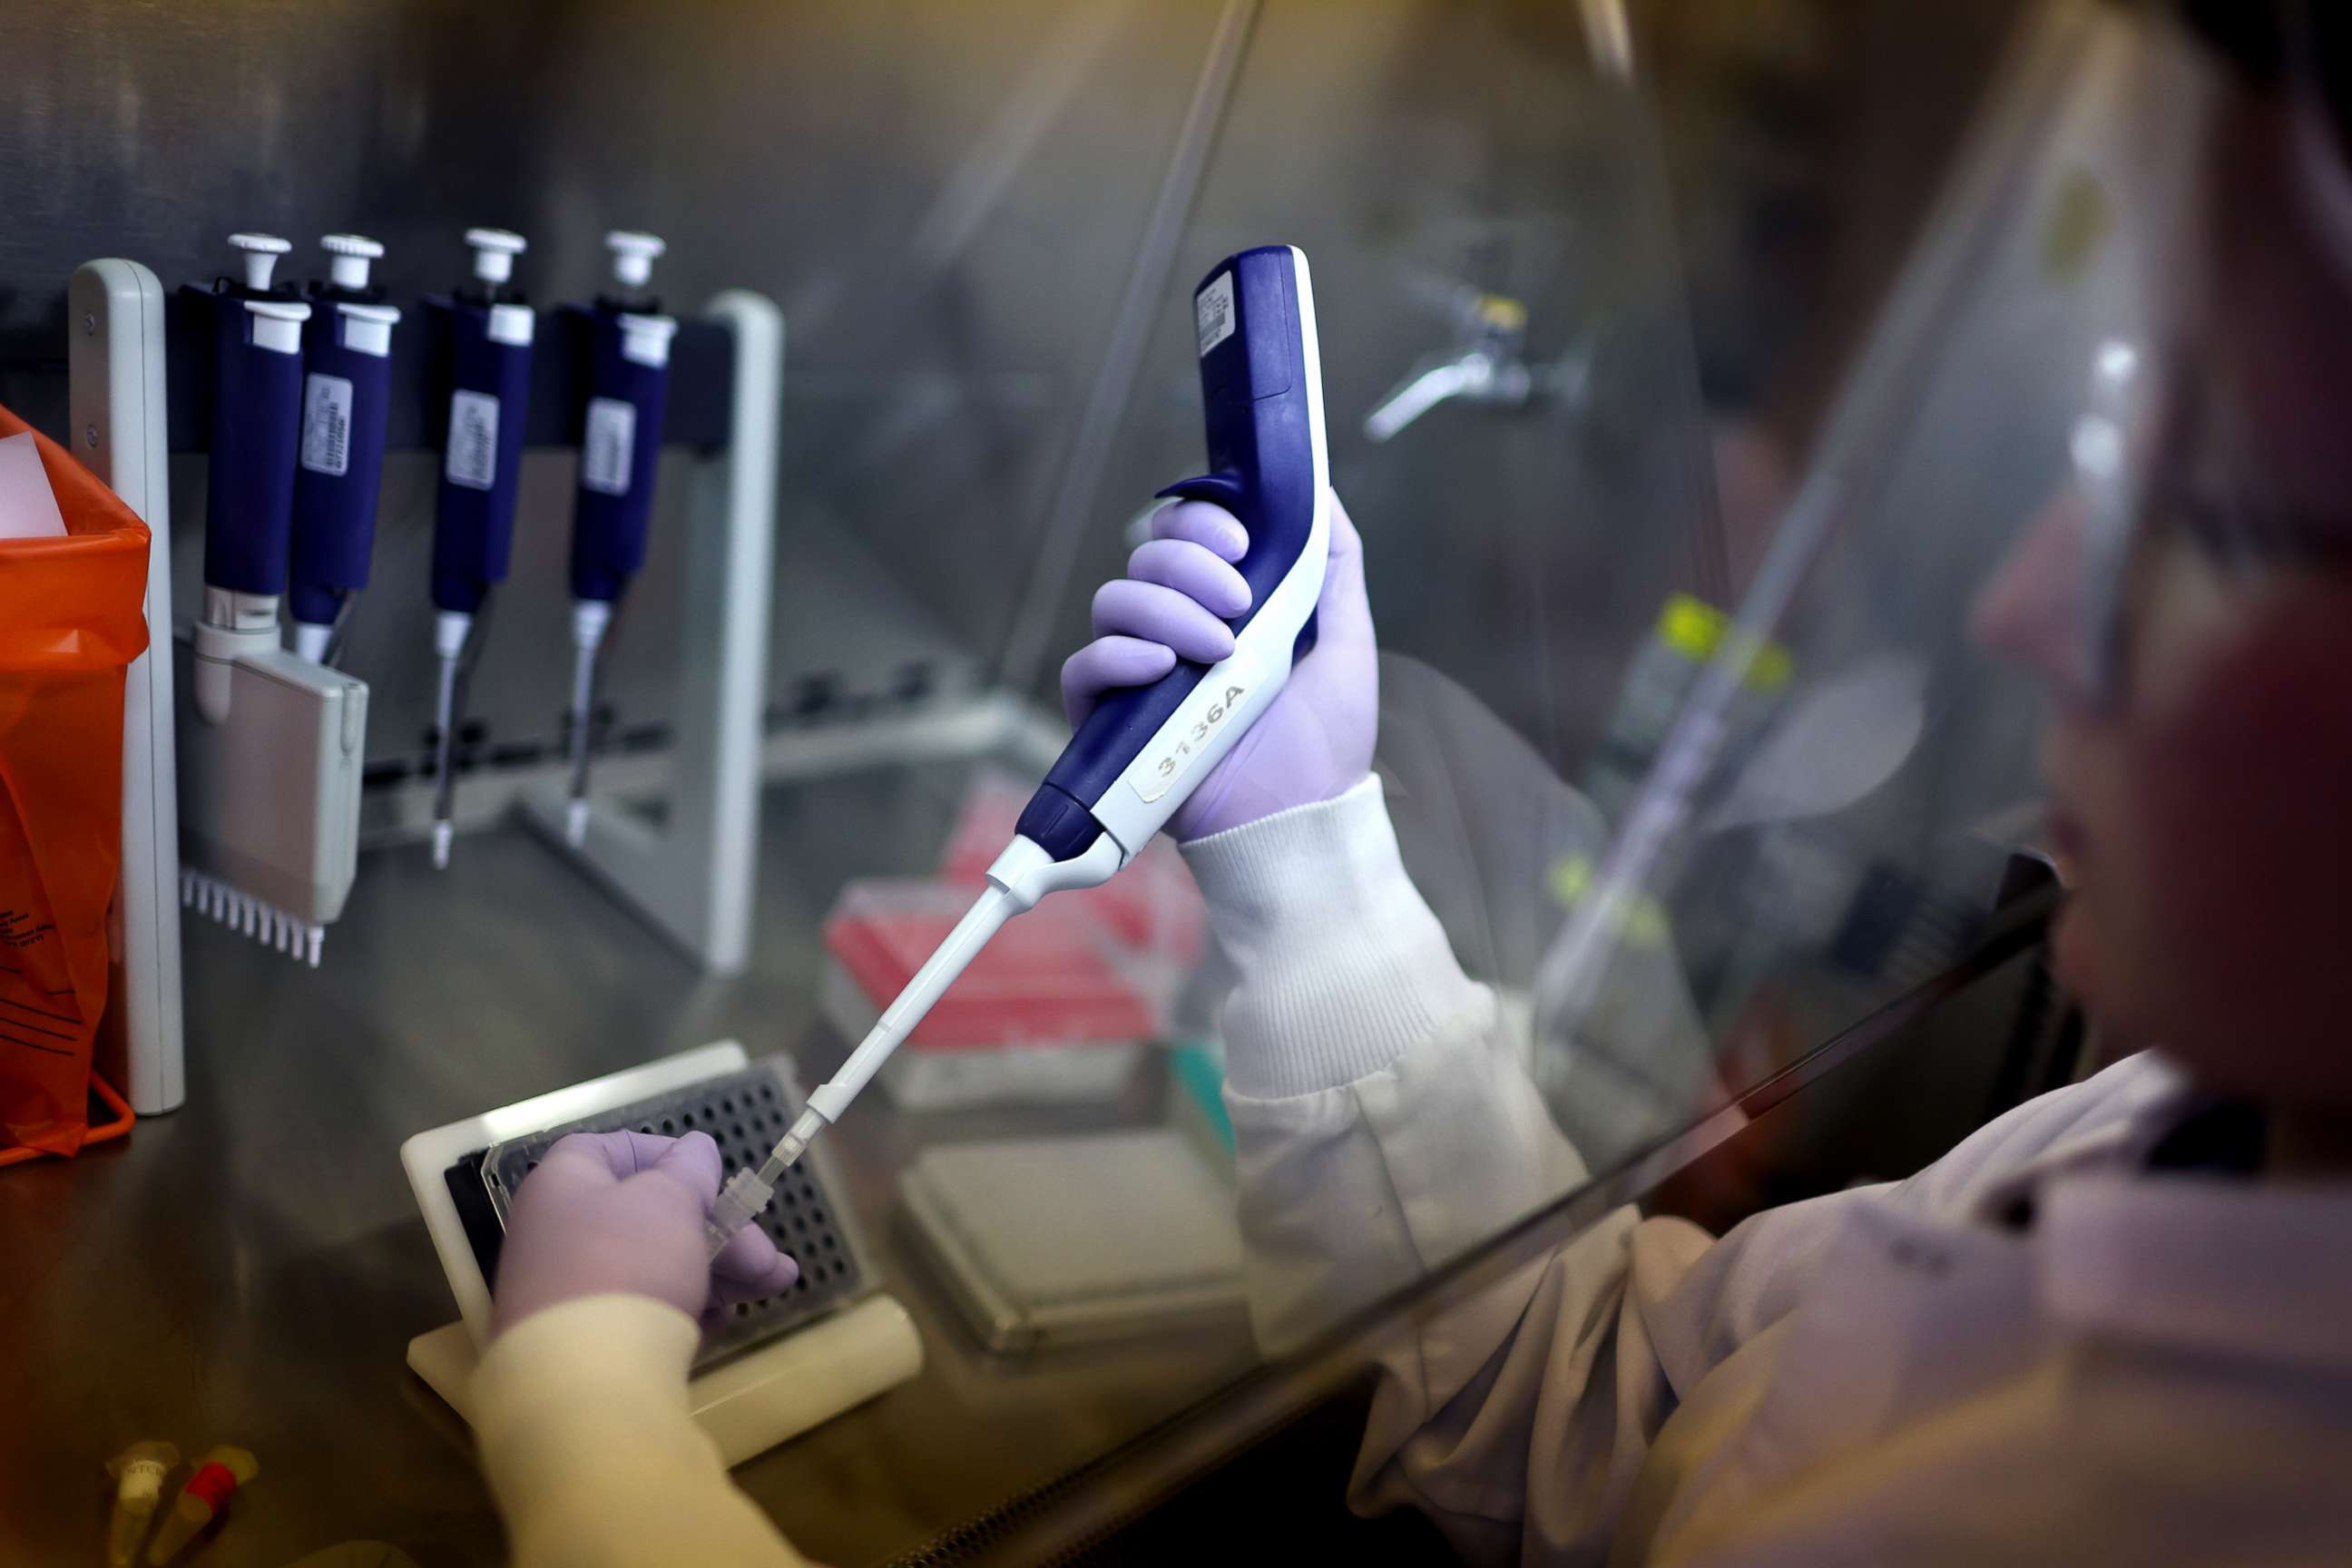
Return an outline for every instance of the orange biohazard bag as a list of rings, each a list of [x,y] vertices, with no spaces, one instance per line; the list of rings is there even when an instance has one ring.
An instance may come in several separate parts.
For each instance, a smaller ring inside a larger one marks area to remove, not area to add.
[[[86,1140],[92,1040],[107,998],[110,910],[120,861],[125,672],[148,644],[143,608],[150,533],[135,514],[66,451],[35,433],[39,457],[68,531],[64,537],[0,540],[0,1159],[22,1150],[72,1155]],[[27,428],[0,407],[0,438]]]

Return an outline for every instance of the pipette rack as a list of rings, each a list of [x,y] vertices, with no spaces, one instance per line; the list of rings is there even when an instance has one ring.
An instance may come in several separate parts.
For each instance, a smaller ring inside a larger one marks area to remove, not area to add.
[[[680,617],[679,679],[664,816],[657,826],[610,793],[594,800],[586,842],[574,848],[564,840],[562,792],[554,776],[534,781],[513,803],[540,837],[713,973],[738,973],[748,957],[756,850],[784,336],[782,315],[769,299],[742,289],[717,294],[698,318],[681,320],[673,345],[663,444],[692,454],[684,595],[698,612]],[[386,452],[436,449],[446,415],[446,369],[433,310],[410,310],[394,330]],[[532,358],[525,450],[578,447],[590,344],[580,320],[545,309]],[[168,354],[173,450],[200,450],[204,443],[201,322],[167,310],[175,353]],[[630,774],[608,768],[605,784]]]

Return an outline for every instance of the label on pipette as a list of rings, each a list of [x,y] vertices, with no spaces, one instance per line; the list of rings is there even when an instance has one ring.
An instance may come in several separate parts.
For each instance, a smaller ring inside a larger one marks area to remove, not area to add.
[[[1266,680],[1263,660],[1245,644],[1212,669],[1163,725],[1157,737],[1158,754],[1150,757],[1149,765],[1130,772],[1130,784],[1139,798],[1146,804],[1157,803],[1182,780],[1199,757],[1214,749],[1240,714],[1252,706],[1251,698]]]
[[[636,415],[635,405],[620,399],[595,396],[588,404],[582,455],[582,483],[584,488],[602,494],[621,496],[629,490],[633,463]]]
[[[1235,331],[1234,287],[1232,272],[1228,271],[1221,275],[1196,296],[1196,328],[1199,343],[1199,355],[1204,357]]]
[[[451,393],[449,431],[445,460],[445,478],[453,485],[482,490],[491,489],[496,482],[499,403],[496,396],[468,390],[456,390]]]
[[[299,460],[303,468],[331,477],[342,477],[348,469],[353,386],[350,379],[314,373],[307,377]]]

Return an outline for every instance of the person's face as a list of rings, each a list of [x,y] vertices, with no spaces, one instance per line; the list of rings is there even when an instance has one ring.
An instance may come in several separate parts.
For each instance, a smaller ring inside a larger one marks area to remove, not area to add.
[[[2137,550],[2126,595],[2119,687],[2105,703],[2078,701],[2059,640],[2034,613],[2055,607],[2023,580],[2033,552],[2074,526],[2071,506],[2055,504],[1979,608],[1984,636],[1999,650],[2030,659],[2049,677],[2055,700],[2041,754],[2051,840],[2070,893],[2052,940],[2058,975],[2098,1019],[2181,1057],[2206,1082],[2247,1093],[2352,1105],[2352,1040],[2341,1038],[2352,1011],[2352,578],[2296,571],[2237,582],[2189,538],[2149,539]]]
[[[2219,242],[2231,293],[2195,365],[2203,406],[2240,411],[2168,434],[2182,483],[2152,498],[2124,570],[2111,683],[2095,697],[2080,683],[2082,504],[2063,495],[2047,506],[1976,605],[1979,639],[2044,675],[2053,700],[2041,759],[2051,837],[2069,893],[2052,942],[2058,975],[2095,1017],[2136,1042],[2161,1045],[2210,1088],[2267,1100],[2352,1110],[2352,664],[2351,477],[2352,363],[2341,351],[2352,279],[2336,276],[2281,235],[2238,228]]]

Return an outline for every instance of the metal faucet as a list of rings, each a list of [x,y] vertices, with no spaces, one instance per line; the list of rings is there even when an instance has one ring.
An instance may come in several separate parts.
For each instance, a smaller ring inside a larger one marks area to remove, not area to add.
[[[1461,325],[1455,350],[1427,355],[1367,414],[1362,427],[1367,439],[1384,443],[1441,403],[1460,400],[1485,408],[1518,409],[1571,389],[1580,389],[1584,366],[1580,355],[1559,365],[1530,365],[1524,356],[1527,309],[1516,299],[1466,288],[1462,291]]]

